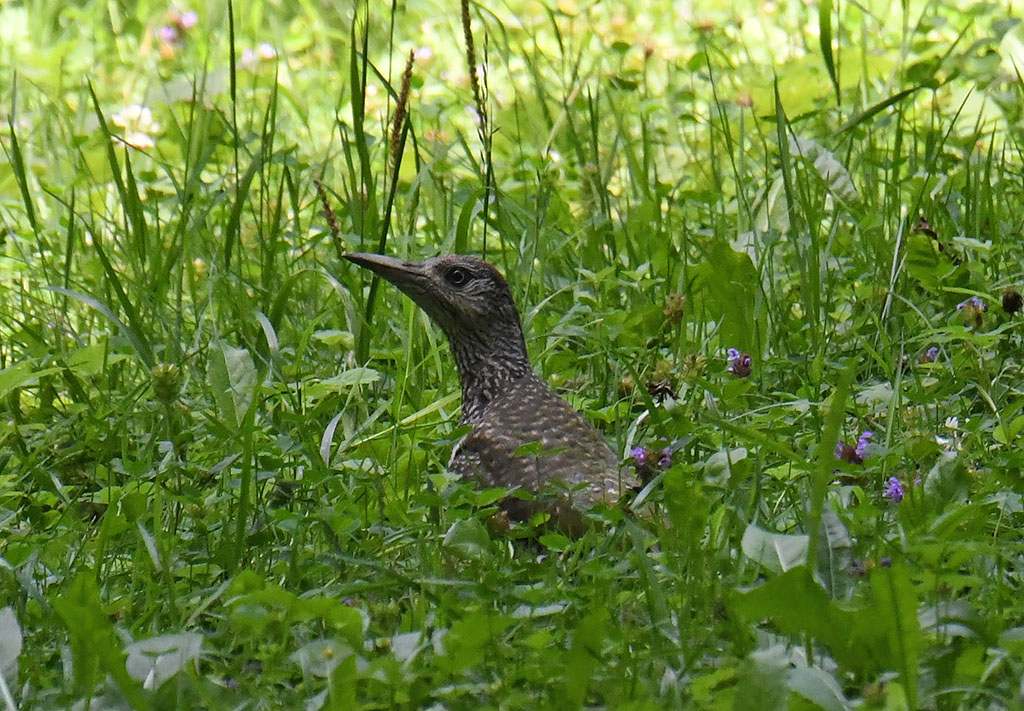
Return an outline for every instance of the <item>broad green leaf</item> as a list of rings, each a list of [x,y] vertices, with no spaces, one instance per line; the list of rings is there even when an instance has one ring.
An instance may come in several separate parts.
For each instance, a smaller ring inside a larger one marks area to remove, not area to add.
[[[13,607],[7,607],[0,610],[0,673],[7,679],[14,680],[17,676],[17,662],[22,650],[22,634]]]
[[[115,363],[127,357],[125,354],[111,353],[107,339],[103,339],[99,342],[84,346],[72,352],[68,358],[68,367],[75,372],[85,375],[94,376],[102,372],[105,364]]]
[[[827,187],[829,192],[833,197],[846,204],[856,203],[859,199],[859,195],[848,170],[835,156],[831,151],[812,139],[804,137],[789,135],[791,155],[797,155],[811,162],[816,172]]]
[[[906,254],[905,269],[908,274],[930,290],[938,290],[945,287],[965,287],[966,271],[957,265],[941,248],[941,243],[925,234],[918,232],[913,232],[906,237]]]
[[[859,673],[870,674],[890,667],[891,658],[886,641],[887,627],[870,610],[841,607],[831,601],[823,588],[815,582],[806,567],[801,566],[792,569],[752,590],[733,595],[730,606],[739,614],[751,620],[769,619],[782,633],[794,638],[809,635],[827,647],[838,663]]]
[[[346,370],[335,376],[321,380],[317,387],[331,393],[341,392],[354,386],[369,385],[379,381],[382,376],[380,371],[366,367],[354,367]]]
[[[449,528],[443,540],[443,547],[451,553],[455,554],[462,558],[471,560],[482,559],[490,557],[490,548],[491,540],[483,524],[476,517],[456,520]]]
[[[128,700],[137,709],[149,708],[150,704],[141,687],[128,673],[125,667],[126,654],[110,620],[101,603],[99,590],[96,585],[93,572],[86,570],[67,586],[62,593],[52,601],[52,606],[67,628],[74,667],[75,685],[80,693],[91,694],[96,684],[101,680],[99,673],[101,669],[111,677]]]
[[[305,395],[310,403],[316,403],[327,397],[331,397],[346,392],[352,388],[371,384],[381,379],[381,373],[371,368],[357,367],[343,372],[337,376],[309,383],[305,388]]]
[[[716,239],[705,253],[705,260],[692,268],[693,279],[692,288],[701,301],[696,306],[705,308],[710,316],[721,322],[720,340],[723,344],[753,354],[756,369],[759,351],[757,338],[763,314],[755,320],[754,305],[758,301],[760,286],[756,268],[748,255],[732,249],[725,239]]]
[[[211,346],[208,370],[208,379],[223,420],[236,431],[240,430],[249,408],[252,404],[257,384],[257,372],[251,355],[247,349],[233,347],[223,341],[219,341]]]
[[[609,611],[603,607],[599,607],[586,614],[575,630],[570,648],[566,651],[563,667],[563,675],[568,703],[567,708],[578,709],[582,707],[592,677],[602,655],[602,646],[607,635],[607,626],[609,619]]]
[[[1008,424],[1002,424],[997,426],[993,431],[993,438],[998,442],[1005,445],[1013,441],[1020,433],[1024,428],[1024,414],[1015,418]]]
[[[815,704],[819,708],[825,711],[847,711],[852,707],[843,694],[841,686],[834,677],[818,667],[799,667],[791,670],[788,675],[787,685],[789,689]]]
[[[831,599],[844,599],[851,587],[853,580],[850,574],[852,539],[846,526],[830,505],[826,504],[823,508],[821,522],[821,535],[818,541],[818,574],[824,582]]]
[[[176,675],[190,663],[198,664],[203,638],[201,634],[194,632],[183,632],[164,635],[131,643],[126,648],[127,655],[126,668],[129,675],[135,680],[143,683],[144,688],[155,691],[166,681]]]
[[[317,639],[308,642],[289,655],[289,660],[298,663],[301,667],[304,675],[310,675],[318,677],[328,677],[342,661],[353,654],[353,650],[333,639]]]
[[[452,671],[461,672],[477,665],[483,660],[483,651],[493,637],[501,633],[513,622],[512,618],[501,615],[492,615],[482,611],[475,611],[453,624],[443,638],[444,656],[440,658],[443,665]]]
[[[35,381],[39,375],[34,371],[32,362],[28,360],[24,360],[10,366],[0,371],[0,397],[6,396],[10,391],[14,389]]]
[[[357,664],[358,658],[356,654],[350,654],[333,670],[328,687],[329,709],[354,709],[359,707],[357,700],[357,691],[359,678]]]
[[[297,620],[300,612],[303,620],[317,620],[322,622],[326,627],[342,637],[345,642],[353,649],[360,649],[363,643],[365,631],[368,621],[361,610],[345,604],[343,600],[330,596],[302,597],[299,609],[291,616]]]
[[[886,621],[887,641],[892,657],[897,663],[901,681],[905,689],[911,708],[917,708],[918,662],[920,651],[920,633],[917,609],[917,597],[905,566],[894,562],[890,568],[880,567],[872,571],[871,580],[878,615]]]
[[[349,331],[333,329],[316,330],[312,335],[312,338],[323,343],[324,345],[346,351],[354,348],[355,342],[354,335]]]
[[[734,711],[747,711],[755,707],[758,711],[788,711],[789,707],[788,701],[789,691],[787,684],[789,663],[779,646],[768,649],[756,651],[749,656],[741,667],[733,707]]]
[[[774,572],[781,573],[806,563],[809,536],[800,534],[784,534],[769,532],[752,524],[747,526],[741,542],[741,548],[745,555]]]

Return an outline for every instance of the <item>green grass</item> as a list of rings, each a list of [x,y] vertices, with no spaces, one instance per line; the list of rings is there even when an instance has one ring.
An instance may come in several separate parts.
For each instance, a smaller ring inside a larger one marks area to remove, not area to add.
[[[159,4],[83,1],[75,3],[15,2],[0,5],[0,148],[0,704],[7,709],[541,708],[684,709],[1015,709],[1024,706],[1021,315],[1002,310],[1004,291],[1024,284],[1021,26],[1008,5],[993,3],[703,3],[693,16],[664,1],[631,8],[607,4],[514,2],[470,7],[476,62],[487,70],[474,97],[457,5],[250,2],[196,6],[196,26]],[[673,463],[643,492],[649,515],[611,513],[585,538],[493,536],[486,524],[502,492],[477,490],[444,471],[457,428],[458,379],[443,336],[411,302],[339,258],[345,249],[417,257],[457,250],[484,255],[504,272],[517,298],[534,367],[595,423],[625,460],[631,447],[673,448]],[[407,55],[415,47],[407,123],[391,126]],[[836,459],[835,446],[875,433],[861,464]],[[750,378],[728,374],[727,348],[751,354]],[[324,214],[315,181],[322,181],[337,231]],[[905,497],[885,497],[895,477]]]

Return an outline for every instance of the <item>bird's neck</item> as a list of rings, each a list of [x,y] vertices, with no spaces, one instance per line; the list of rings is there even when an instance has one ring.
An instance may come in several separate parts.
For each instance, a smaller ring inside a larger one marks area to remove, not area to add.
[[[461,424],[473,424],[479,421],[487,405],[496,397],[507,390],[509,386],[532,372],[521,329],[494,334],[459,334],[460,338],[449,338],[459,374],[462,392],[462,414],[460,420]]]

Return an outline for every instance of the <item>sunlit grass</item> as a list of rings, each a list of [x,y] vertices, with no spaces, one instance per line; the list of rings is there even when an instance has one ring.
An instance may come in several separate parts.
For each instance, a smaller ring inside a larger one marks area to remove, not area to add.
[[[474,93],[458,6],[428,2],[405,7],[251,3],[229,7],[25,3],[0,6],[0,64],[3,68],[0,185],[0,665],[7,708],[733,708],[842,708],[1011,709],[1021,700],[1021,429],[1019,290],[1021,286],[1020,25],[1002,4],[706,4],[691,12],[666,1],[635,8],[567,2],[469,6],[479,86]],[[488,527],[502,492],[479,491],[444,470],[457,437],[458,379],[444,339],[418,308],[389,288],[377,291],[339,255],[379,248],[411,259],[458,249],[484,255],[505,273],[519,305],[534,367],[596,425],[629,466],[637,446],[672,459],[644,491],[640,516],[615,510],[578,542],[544,531],[505,538]],[[403,67],[412,52],[408,125],[393,124]]]

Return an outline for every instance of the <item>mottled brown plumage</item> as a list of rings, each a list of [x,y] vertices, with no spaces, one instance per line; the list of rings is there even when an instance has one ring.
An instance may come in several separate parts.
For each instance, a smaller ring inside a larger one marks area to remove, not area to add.
[[[530,365],[517,311],[507,282],[493,266],[473,256],[444,255],[417,262],[408,262],[376,254],[346,254],[346,258],[388,280],[413,299],[447,335],[458,368],[463,398],[460,423],[472,425],[472,429],[454,450],[449,468],[486,486],[521,490],[537,497],[529,502],[510,495],[501,506],[514,520],[525,520],[538,511],[548,511],[558,529],[577,534],[584,526],[580,512],[600,503],[612,504],[637,481],[630,473],[620,470],[618,459],[603,438],[564,400],[534,373]]]

